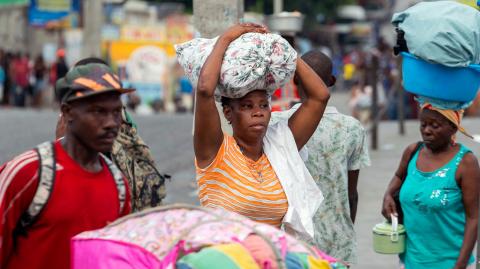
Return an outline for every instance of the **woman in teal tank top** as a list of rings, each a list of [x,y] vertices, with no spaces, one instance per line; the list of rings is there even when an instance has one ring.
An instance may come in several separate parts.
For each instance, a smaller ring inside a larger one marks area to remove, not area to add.
[[[478,215],[478,199],[480,171],[477,159],[468,148],[460,144],[455,143],[454,136],[460,125],[446,117],[442,111],[425,108],[421,111],[420,119],[421,123],[420,130],[423,142],[419,149],[415,152],[416,144],[410,145],[405,151],[399,166],[385,193],[382,214],[388,218],[392,214],[397,214],[397,209],[392,195],[400,189],[400,201],[404,216],[404,223],[407,234],[406,251],[401,255],[401,259],[407,269],[461,269],[474,267],[474,258],[472,253],[477,237]]]

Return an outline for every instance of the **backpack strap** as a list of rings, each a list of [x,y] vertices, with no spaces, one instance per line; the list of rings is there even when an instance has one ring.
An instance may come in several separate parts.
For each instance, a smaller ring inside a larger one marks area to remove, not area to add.
[[[120,215],[123,211],[125,207],[126,197],[126,187],[123,175],[122,173],[116,165],[107,157],[103,154],[99,154],[103,159],[107,165],[109,170],[113,177],[118,191],[118,197],[120,205],[119,208],[119,213]]]
[[[35,148],[39,158],[39,164],[38,173],[39,181],[37,189],[31,202],[28,208],[22,215],[16,228],[18,234],[25,234],[27,228],[34,223],[46,205],[51,195],[56,175],[56,156],[53,142],[44,142]],[[105,155],[100,154],[102,158],[108,166],[110,172],[114,178],[117,187],[120,206],[120,214],[122,213],[125,205],[126,195],[126,187],[123,178],[123,176],[119,169]]]
[[[19,220],[20,229],[24,230],[34,222],[43,210],[51,195],[55,179],[56,163],[56,159],[54,145],[52,142],[44,142],[35,148],[39,158],[39,163],[38,174],[39,180],[37,189],[33,198],[28,208],[21,217],[20,222]]]

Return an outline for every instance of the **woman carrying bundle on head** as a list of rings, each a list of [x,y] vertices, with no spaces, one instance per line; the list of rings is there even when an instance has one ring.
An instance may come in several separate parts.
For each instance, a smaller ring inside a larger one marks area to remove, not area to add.
[[[423,141],[408,146],[404,152],[397,170],[385,192],[382,213],[388,219],[403,212],[403,222],[406,233],[405,251],[400,257],[405,269],[457,269],[474,268],[474,258],[472,254],[477,236],[479,201],[479,186],[480,170],[477,158],[465,145],[456,142],[455,134],[459,131],[473,139],[461,125],[464,109],[470,105],[480,85],[479,77],[480,51],[480,13],[475,9],[453,1],[434,1],[420,3],[394,15],[392,21],[397,27],[398,38],[395,53],[402,53],[402,71],[403,85],[406,90],[417,95],[417,100],[420,106],[420,131]],[[393,197],[399,190],[399,202],[395,203]]]
[[[230,98],[223,95],[221,99],[224,115],[233,128],[233,137],[222,132],[220,118],[216,108],[214,92],[222,78],[221,72],[225,53],[230,44],[245,33],[255,33],[269,35],[265,27],[254,24],[239,24],[230,28],[219,37],[201,70],[197,86],[194,134],[194,146],[200,202],[204,207],[223,208],[238,213],[256,221],[281,227],[282,222],[287,224],[285,228],[293,233],[313,237],[313,227],[311,217],[318,207],[323,197],[302,161],[298,152],[306,143],[315,130],[324,112],[329,96],[329,91],[319,76],[300,58],[293,60],[295,77],[306,89],[308,97],[288,121],[269,126],[271,112],[270,103],[270,92],[262,88],[251,89],[246,95],[236,98]],[[245,73],[251,72],[252,66],[247,65],[243,67]],[[262,79],[271,80],[271,76],[267,75]],[[276,53],[283,54],[280,49]],[[291,77],[283,80],[288,81]]]

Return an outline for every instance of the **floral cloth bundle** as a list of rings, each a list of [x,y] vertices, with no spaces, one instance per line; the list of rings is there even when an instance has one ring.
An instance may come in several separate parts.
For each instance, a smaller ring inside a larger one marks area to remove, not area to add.
[[[252,91],[260,89],[265,90],[270,95],[277,89],[281,87],[291,80],[295,72],[296,66],[297,54],[287,41],[277,34],[246,33],[235,40],[229,45],[224,57],[221,69],[220,80],[215,93],[217,100],[222,96],[232,98],[240,98]],[[187,76],[195,87],[197,84],[201,69],[207,58],[210,54],[218,38],[211,39],[198,38],[175,46],[178,61],[184,69]]]

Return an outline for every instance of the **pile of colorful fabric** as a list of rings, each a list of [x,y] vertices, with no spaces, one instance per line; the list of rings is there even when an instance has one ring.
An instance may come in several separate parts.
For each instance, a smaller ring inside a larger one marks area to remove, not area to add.
[[[100,230],[86,232],[76,236],[72,240],[72,265],[74,269],[105,269],[109,268],[122,269],[172,268],[185,269],[278,269],[312,269],[347,268],[343,263],[269,225],[257,223],[237,214],[217,209],[215,210],[186,205],[175,205],[156,208],[128,216]]]
[[[324,269],[331,268],[329,261],[335,261],[330,259],[315,258],[315,257],[306,253],[296,252],[287,252],[283,259],[278,260],[271,246],[264,239],[257,235],[252,234],[246,238],[243,242],[217,245],[204,248],[197,252],[186,255],[177,261],[176,265],[178,269],[206,269],[213,268],[212,265],[216,268],[231,269],[250,268],[254,269],[269,268],[273,269],[282,268],[281,262],[287,266],[283,268],[294,269],[302,269],[313,268]]]

